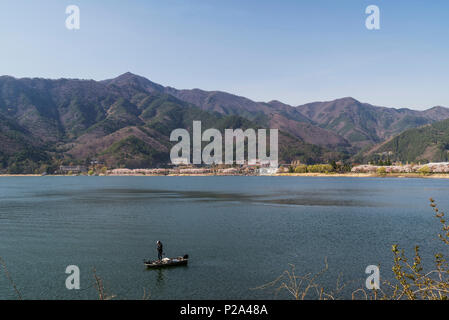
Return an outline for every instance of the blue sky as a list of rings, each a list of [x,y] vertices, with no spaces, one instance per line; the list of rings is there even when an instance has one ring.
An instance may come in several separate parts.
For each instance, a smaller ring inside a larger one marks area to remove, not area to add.
[[[179,88],[197,88],[226,91],[260,101],[278,100],[294,105],[349,96],[376,105],[422,109],[437,105],[449,106],[449,1],[443,0],[337,0],[257,0],[70,0],[2,0],[0,4],[0,74],[24,77],[103,79],[111,78],[128,71],[144,76],[155,82]],[[81,30],[72,31],[65,29],[65,7],[72,4],[78,5],[81,12]],[[373,32],[365,28],[365,8],[372,4],[380,7],[381,29]]]

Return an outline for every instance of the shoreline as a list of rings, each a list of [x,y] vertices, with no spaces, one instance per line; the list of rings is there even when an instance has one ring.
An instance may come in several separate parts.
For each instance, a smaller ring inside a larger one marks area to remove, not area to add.
[[[255,177],[259,176],[268,177],[331,177],[342,178],[346,177],[355,178],[413,178],[436,179],[449,179],[449,174],[440,174],[442,173],[424,175],[416,173],[395,173],[383,175],[372,173],[280,173],[272,175],[250,175],[228,174],[230,175],[222,174],[171,174],[167,175],[147,174],[148,175],[140,174],[135,174],[131,175],[121,174],[96,175],[96,176],[107,177],[182,177],[188,177],[221,176],[242,176],[240,177],[248,176]],[[43,176],[39,174],[0,174],[0,178],[3,177],[71,177],[84,176],[88,177],[88,175],[47,175]]]
[[[276,176],[281,176],[304,177],[345,177],[368,178],[410,178],[443,179],[449,179],[449,174],[444,174],[438,173],[425,175],[417,173],[393,173],[381,175],[374,173],[336,173],[332,174],[320,173],[282,173],[280,174],[276,174]]]

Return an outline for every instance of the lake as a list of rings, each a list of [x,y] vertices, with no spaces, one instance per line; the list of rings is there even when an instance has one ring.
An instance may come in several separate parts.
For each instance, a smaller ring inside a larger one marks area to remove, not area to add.
[[[362,284],[366,279],[365,268],[370,264],[381,265],[382,278],[391,278],[392,253],[391,244],[400,244],[411,255],[414,245],[420,245],[425,261],[430,261],[433,254],[442,249],[437,237],[440,225],[429,205],[429,197],[435,198],[441,209],[449,209],[449,180],[424,179],[314,177],[47,177],[0,177],[0,255],[6,263],[11,276],[25,299],[96,299],[97,293],[93,285],[93,267],[102,279],[107,293],[116,295],[118,299],[140,299],[145,289],[153,299],[264,299],[287,298],[285,294],[278,294],[272,289],[253,289],[275,279],[293,263],[298,274],[321,271],[327,258],[330,270],[318,281],[331,290],[341,272],[344,281]],[[189,266],[159,270],[145,270],[142,259],[157,257],[156,240],[162,240],[167,256],[190,255]],[[65,267],[76,264],[81,269],[81,290],[67,290],[65,286]],[[0,299],[16,299],[15,293],[1,269],[0,276]],[[351,297],[347,291],[343,297]]]

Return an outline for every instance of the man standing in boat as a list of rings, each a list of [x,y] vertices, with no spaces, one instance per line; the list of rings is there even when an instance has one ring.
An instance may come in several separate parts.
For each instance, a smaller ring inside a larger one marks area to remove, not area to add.
[[[163,246],[161,242],[162,241],[157,241],[157,245],[158,257],[159,261],[162,260],[163,250]]]

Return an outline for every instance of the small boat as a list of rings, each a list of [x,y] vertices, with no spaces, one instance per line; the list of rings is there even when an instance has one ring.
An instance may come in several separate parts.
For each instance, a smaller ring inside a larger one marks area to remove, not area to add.
[[[148,268],[151,269],[168,267],[177,266],[186,266],[188,262],[189,257],[186,253],[186,255],[177,257],[175,258],[163,258],[162,260],[158,260],[150,261],[152,260],[144,261],[144,265]]]

